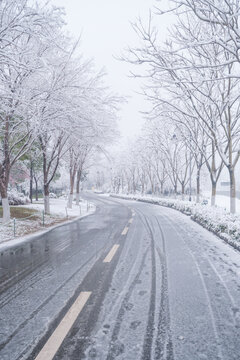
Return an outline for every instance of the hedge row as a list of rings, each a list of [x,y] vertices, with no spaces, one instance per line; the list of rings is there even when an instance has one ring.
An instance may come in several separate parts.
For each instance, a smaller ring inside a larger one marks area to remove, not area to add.
[[[211,207],[207,205],[197,204],[193,202],[183,201],[183,200],[149,197],[137,195],[120,195],[112,194],[110,196],[124,199],[140,201],[158,205],[172,208],[181,212],[191,217],[191,219],[201,225],[208,230],[212,232],[231,245],[235,248],[240,251],[240,215],[236,215],[230,214],[224,209],[217,207]]]

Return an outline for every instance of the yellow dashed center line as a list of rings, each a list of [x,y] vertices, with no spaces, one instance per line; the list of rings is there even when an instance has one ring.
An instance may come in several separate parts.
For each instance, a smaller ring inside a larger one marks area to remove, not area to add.
[[[48,340],[40,352],[37,356],[35,360],[52,360],[56,354],[62,343],[79,315],[91,294],[91,292],[81,292],[80,294],[60,323]],[[115,243],[103,261],[105,263],[110,263],[117,251],[120,245]],[[129,228],[126,226],[122,232],[122,235],[127,235]],[[136,215],[132,211],[132,217],[128,222],[130,225],[133,221],[133,217]]]
[[[82,310],[87,301],[91,294],[91,292],[81,292],[76,300],[62,320],[51,336],[46,343],[38,355],[35,360],[52,360],[60,347],[63,341],[72,327],[78,316]]]
[[[126,235],[128,231],[129,228],[127,227],[125,227],[124,230],[123,230],[121,235]]]
[[[119,246],[120,245],[117,244],[113,245],[113,246],[103,261],[104,263],[108,263],[111,262],[112,259],[117,251],[119,247]]]

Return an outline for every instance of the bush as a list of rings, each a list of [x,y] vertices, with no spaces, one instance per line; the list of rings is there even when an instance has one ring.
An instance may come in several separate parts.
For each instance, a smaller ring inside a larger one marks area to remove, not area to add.
[[[8,198],[10,206],[11,205],[22,205],[26,204],[30,202],[29,198],[24,195],[25,194],[19,193],[15,190],[11,190],[8,194]]]

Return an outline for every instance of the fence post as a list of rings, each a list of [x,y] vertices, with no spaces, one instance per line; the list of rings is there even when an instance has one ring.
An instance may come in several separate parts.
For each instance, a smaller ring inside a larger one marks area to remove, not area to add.
[[[65,207],[66,215],[66,216],[68,220],[68,216],[67,207]]]
[[[13,221],[14,231],[14,238],[16,235],[16,220],[14,217]]]
[[[87,200],[87,213],[89,209],[89,204]]]
[[[44,213],[44,209],[42,212],[42,223],[43,227],[45,224],[45,220],[44,216],[45,214]]]
[[[81,205],[79,205],[80,213],[81,216]]]

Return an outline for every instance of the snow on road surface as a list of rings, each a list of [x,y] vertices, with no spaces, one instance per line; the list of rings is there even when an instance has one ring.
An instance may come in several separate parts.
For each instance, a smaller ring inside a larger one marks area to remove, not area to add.
[[[61,310],[71,299],[76,290],[91,292],[91,297],[68,334],[54,359],[143,360],[165,359],[170,360],[239,360],[240,348],[240,257],[239,252],[194,222],[187,216],[172,209],[145,203],[88,195],[90,201],[95,201],[98,210],[92,216],[57,229],[37,240],[13,251],[6,251],[1,258],[0,266],[2,273],[10,283],[0,295],[0,305],[2,313],[2,330],[0,346],[0,358],[4,360],[33,359],[32,352],[33,348],[37,348],[36,355],[42,348],[42,344],[38,347],[39,342],[49,329],[54,330],[56,325],[62,319]],[[115,243],[119,248],[109,263],[103,261]],[[128,230],[123,236],[122,231],[127,225]],[[24,264],[24,273],[20,272]]]
[[[129,231],[126,245],[120,257],[118,270],[114,274],[112,283],[105,300],[89,346],[85,353],[87,359],[126,359],[130,360],[141,359],[196,360],[202,359],[211,360],[239,360],[240,348],[240,257],[237,251],[220,239],[192,221],[186,216],[171,209],[129,201],[125,202],[129,207],[134,208],[136,215]]]

